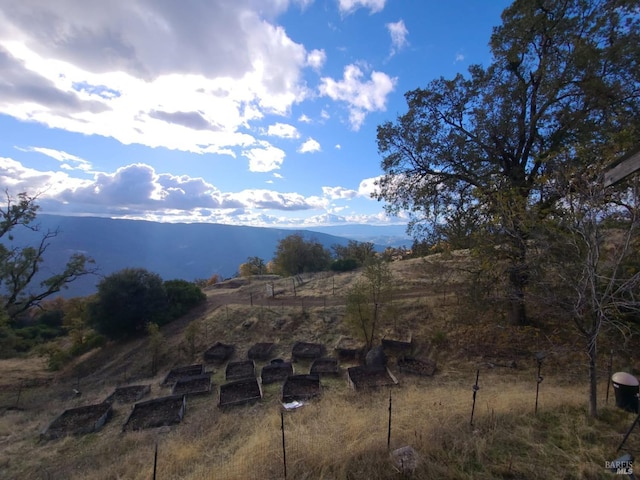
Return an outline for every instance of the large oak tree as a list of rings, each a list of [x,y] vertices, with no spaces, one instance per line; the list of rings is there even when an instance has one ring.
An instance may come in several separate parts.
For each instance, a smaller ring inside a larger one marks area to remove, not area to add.
[[[377,137],[384,175],[378,183],[377,199],[386,201],[389,212],[408,210],[414,215],[410,226],[417,235],[424,224],[439,225],[454,211],[472,212],[486,228],[486,233],[502,248],[493,250],[493,255],[505,257],[508,267],[504,273],[510,318],[515,325],[528,323],[525,298],[529,274],[528,242],[537,223],[559,204],[573,173],[592,162],[606,163],[627,150],[640,139],[640,38],[637,0],[517,0],[502,13],[502,24],[494,29],[490,42],[493,59],[489,66],[472,65],[466,75],[459,74],[453,79],[440,78],[405,94],[409,110],[396,120],[379,126]]]

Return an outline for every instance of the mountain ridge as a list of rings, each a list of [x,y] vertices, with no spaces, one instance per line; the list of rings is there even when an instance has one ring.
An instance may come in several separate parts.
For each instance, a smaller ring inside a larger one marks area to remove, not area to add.
[[[69,256],[74,253],[81,253],[94,259],[99,270],[99,276],[89,276],[80,278],[60,294],[66,297],[85,296],[94,293],[101,277],[128,267],[144,268],[159,275],[166,280],[179,278],[191,281],[217,274],[224,278],[232,276],[237,272],[239,265],[252,256],[260,257],[266,261],[272,259],[279,241],[294,233],[301,233],[305,239],[317,241],[327,248],[336,244],[345,245],[352,239],[322,232],[302,229],[292,229],[201,223],[163,223],[150,221],[117,219],[98,217],[81,217],[40,214],[34,223],[39,226],[39,233],[16,227],[12,232],[14,245],[34,245],[43,233],[50,230],[59,232],[51,240],[44,257],[40,279],[62,270]],[[376,245],[379,250],[383,249],[385,245]]]

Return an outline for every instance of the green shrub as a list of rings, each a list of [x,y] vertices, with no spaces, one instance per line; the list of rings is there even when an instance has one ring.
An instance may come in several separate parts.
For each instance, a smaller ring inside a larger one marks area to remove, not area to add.
[[[165,321],[170,321],[179,317],[187,313],[196,306],[206,301],[206,296],[198,286],[194,283],[179,279],[164,281],[164,288],[167,296],[168,304],[168,317]]]
[[[345,272],[355,270],[358,266],[357,260],[350,258],[345,259],[340,259],[333,261],[330,265],[330,270],[338,272]]]

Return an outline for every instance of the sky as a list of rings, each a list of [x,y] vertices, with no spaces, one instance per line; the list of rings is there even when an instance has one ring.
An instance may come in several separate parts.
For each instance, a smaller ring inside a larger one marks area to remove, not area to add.
[[[201,222],[274,227],[307,227],[349,224],[391,225],[407,223],[406,214],[390,217],[384,213],[384,203],[372,198],[376,179],[383,175],[376,139],[376,127],[407,112],[404,94],[440,77],[451,78],[474,64],[489,65],[491,58],[488,44],[493,27],[500,25],[500,14],[511,2],[499,0],[61,0],[0,0],[0,187],[13,195],[23,191],[37,196],[41,213],[122,218],[169,222]]]

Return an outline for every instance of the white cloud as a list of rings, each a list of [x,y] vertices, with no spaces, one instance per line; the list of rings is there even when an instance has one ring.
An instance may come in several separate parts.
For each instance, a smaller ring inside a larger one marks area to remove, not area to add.
[[[276,137],[292,139],[296,139],[300,137],[300,135],[296,127],[288,124],[281,123],[277,123],[269,126],[267,131],[267,135]]]
[[[367,114],[376,111],[385,111],[387,96],[394,90],[397,80],[381,72],[373,71],[368,81],[361,81],[364,74],[358,66],[352,64],[345,67],[343,79],[339,81],[323,76],[320,88],[321,94],[337,101],[342,101],[346,103],[350,113],[349,118],[352,129],[357,130],[361,127]]]
[[[359,192],[351,189],[347,189],[343,187],[328,187],[324,186],[326,187],[322,187],[323,194],[327,197],[332,200],[341,199],[350,199],[354,198],[358,196]]]
[[[286,155],[284,151],[265,142],[261,142],[261,148],[251,148],[243,151],[242,155],[249,159],[249,170],[252,172],[269,172],[273,170],[279,169],[283,162]]]
[[[329,206],[327,198],[315,196],[306,196],[293,192],[281,192],[263,189],[249,189],[238,192],[223,192],[202,178],[158,173],[149,165],[138,163],[122,167],[111,173],[97,172],[90,181],[76,179],[63,172],[40,171],[25,167],[18,161],[0,156],[0,185],[12,192],[26,191],[37,192],[45,213],[60,213],[68,210],[71,204],[76,211],[93,215],[162,221],[218,221],[222,223],[238,223],[238,215],[243,214],[245,219],[270,210],[289,212],[315,210],[325,211]]]
[[[457,54],[456,52],[454,63],[456,63],[464,61],[465,57],[463,53],[458,52]]]
[[[336,144],[334,148],[338,150],[340,150],[342,148],[340,144]]]
[[[408,34],[408,31],[402,19],[397,22],[391,23],[386,24],[387,29],[391,37],[392,46],[391,47],[391,55],[394,55],[408,45],[408,42],[406,38]]]
[[[351,13],[359,8],[368,8],[371,13],[376,13],[382,10],[385,6],[386,0],[338,0],[339,7],[340,13],[347,14]]]
[[[289,211],[307,210],[320,208],[324,209],[326,206],[326,201],[318,197],[305,197],[301,194],[289,192],[285,193],[268,190],[253,189],[231,194],[228,196],[249,208],[282,210]]]
[[[307,65],[314,69],[314,70],[319,71],[324,65],[326,61],[326,54],[324,50],[315,49],[307,53]]]
[[[58,171],[54,172],[37,170],[23,166],[20,162],[10,158],[0,157],[0,186],[9,190],[14,193],[19,192],[29,192],[40,197],[45,197],[55,195],[68,188],[85,185],[86,181],[80,180],[69,176],[66,172]]]
[[[306,114],[302,114],[298,119],[299,122],[304,123],[311,123],[311,120]]]
[[[0,112],[25,121],[34,121],[52,127],[90,135],[95,134],[114,138],[124,144],[138,143],[152,147],[163,147],[193,152],[230,154],[255,142],[253,137],[243,132],[251,124],[268,114],[287,115],[294,104],[302,101],[309,93],[302,74],[304,68],[319,68],[324,60],[323,50],[306,51],[304,46],[291,40],[283,29],[268,20],[288,7],[288,2],[260,3],[259,15],[252,0],[219,0],[194,4],[187,8],[178,3],[147,0],[116,0],[106,3],[61,0],[54,2],[0,3],[0,62],[4,79],[0,87]]]
[[[298,151],[301,153],[310,153],[317,152],[321,150],[321,146],[320,145],[315,139],[311,138],[309,138],[301,145]]]
[[[374,183],[383,177],[379,176],[377,177],[363,179],[360,183],[358,189],[358,194],[363,197],[370,198],[372,194],[373,194],[377,191],[377,187]]]
[[[29,147],[24,149],[20,148],[18,150],[27,151],[31,151],[43,154],[60,162],[61,164],[61,168],[67,170],[79,170],[87,172],[91,172],[92,167],[90,162],[77,156],[68,153],[64,151],[41,147]]]

